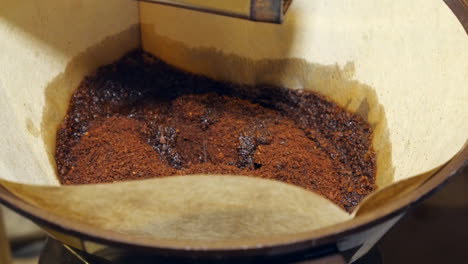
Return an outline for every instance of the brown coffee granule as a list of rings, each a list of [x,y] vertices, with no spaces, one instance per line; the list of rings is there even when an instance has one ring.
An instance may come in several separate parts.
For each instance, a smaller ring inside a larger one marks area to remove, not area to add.
[[[248,175],[278,180],[301,186],[321,194],[350,212],[367,195],[375,189],[376,161],[371,145],[372,133],[370,126],[360,117],[344,110],[321,96],[311,92],[297,91],[263,85],[252,87],[217,81],[178,70],[140,51],[135,51],[113,64],[99,68],[95,73],[85,78],[72,97],[69,111],[58,132],[57,138],[56,159],[61,184],[76,184],[109,182],[188,174],[223,174]]]

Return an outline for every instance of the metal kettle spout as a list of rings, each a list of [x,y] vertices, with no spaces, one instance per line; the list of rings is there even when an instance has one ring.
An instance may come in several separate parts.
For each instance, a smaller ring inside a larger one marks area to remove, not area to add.
[[[222,15],[262,22],[277,23],[282,23],[286,12],[292,1],[293,0],[139,0],[142,1],[188,9]]]

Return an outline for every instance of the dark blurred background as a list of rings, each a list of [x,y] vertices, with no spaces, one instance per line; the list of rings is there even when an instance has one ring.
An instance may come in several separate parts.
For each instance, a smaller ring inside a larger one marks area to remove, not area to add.
[[[423,203],[410,211],[400,222],[383,237],[379,244],[379,248],[385,264],[422,263],[430,264],[434,263],[468,263],[468,169],[466,168],[461,174],[455,176],[445,187]]]

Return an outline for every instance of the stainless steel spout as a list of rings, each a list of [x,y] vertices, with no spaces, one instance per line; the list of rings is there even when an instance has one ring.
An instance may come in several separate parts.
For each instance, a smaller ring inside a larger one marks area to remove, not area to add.
[[[166,5],[199,11],[217,14],[219,15],[228,16],[262,22],[277,23],[282,23],[285,14],[292,1],[293,0],[139,0],[142,1]]]

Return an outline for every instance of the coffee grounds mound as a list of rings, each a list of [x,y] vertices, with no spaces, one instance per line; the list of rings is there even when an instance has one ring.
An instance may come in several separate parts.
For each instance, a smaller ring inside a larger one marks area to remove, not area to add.
[[[370,126],[360,117],[341,108],[321,96],[311,92],[297,91],[264,85],[252,87],[217,81],[178,70],[139,50],[130,53],[117,62],[100,68],[93,74],[85,78],[72,97],[68,113],[57,134],[56,161],[61,184],[89,184],[188,174],[223,174],[246,175],[278,180],[300,186],[323,195],[349,212],[367,195],[375,189],[376,162],[371,143],[372,133]]]

